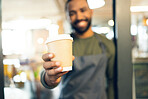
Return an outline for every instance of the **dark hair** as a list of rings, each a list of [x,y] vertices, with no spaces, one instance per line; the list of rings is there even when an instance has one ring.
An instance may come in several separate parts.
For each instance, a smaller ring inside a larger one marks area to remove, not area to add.
[[[67,0],[65,4],[65,12],[67,10],[67,6],[70,1],[73,1],[71,0]],[[86,0],[86,1],[87,1],[88,0]]]

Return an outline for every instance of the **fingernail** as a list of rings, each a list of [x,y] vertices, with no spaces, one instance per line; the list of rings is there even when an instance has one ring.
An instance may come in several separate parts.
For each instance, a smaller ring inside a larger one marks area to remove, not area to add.
[[[60,62],[58,62],[54,63],[58,66],[60,66]]]
[[[53,56],[53,54],[49,54],[49,58],[52,58]]]
[[[60,71],[62,70],[62,67],[59,67],[55,70]]]

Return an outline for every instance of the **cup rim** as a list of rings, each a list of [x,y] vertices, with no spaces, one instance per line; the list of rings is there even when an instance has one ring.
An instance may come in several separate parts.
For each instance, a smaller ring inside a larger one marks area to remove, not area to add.
[[[73,38],[68,34],[60,34],[54,37],[48,37],[46,41],[45,40],[45,44],[50,43],[48,42],[53,42],[54,41],[66,39],[74,41],[73,40]]]

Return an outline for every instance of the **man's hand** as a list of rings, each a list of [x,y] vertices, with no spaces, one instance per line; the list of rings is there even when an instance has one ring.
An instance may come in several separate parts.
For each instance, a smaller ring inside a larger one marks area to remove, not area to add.
[[[45,82],[47,83],[49,87],[54,88],[55,87],[59,84],[61,80],[61,76],[62,76],[67,73],[68,73],[68,71],[64,72],[62,72],[63,68],[61,67],[61,63],[56,61],[51,61],[52,58],[54,58],[54,54],[51,53],[47,53],[43,55],[42,58],[44,60],[43,67],[44,68],[46,73],[45,76]],[[74,55],[73,58],[72,60],[74,60]]]

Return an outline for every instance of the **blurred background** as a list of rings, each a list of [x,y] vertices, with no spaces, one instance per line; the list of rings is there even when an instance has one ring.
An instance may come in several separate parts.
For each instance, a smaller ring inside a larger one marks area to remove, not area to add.
[[[59,88],[52,90],[45,89],[40,82],[40,73],[42,69],[42,62],[41,55],[48,51],[46,50],[45,42],[51,30],[51,26],[54,30],[54,26],[58,26],[59,34],[67,33],[71,33],[71,27],[66,19],[65,12],[65,0],[1,0],[2,4],[2,32],[1,30],[2,38],[2,48],[4,68],[5,90],[5,99],[46,99],[57,99],[59,92]],[[134,75],[133,79],[134,83],[134,87],[135,97],[141,99],[143,98],[148,99],[148,56],[148,0],[131,0],[131,32],[132,54],[132,59]],[[113,17],[112,5],[112,0],[105,0],[105,5],[99,8],[94,8],[94,14],[92,22],[93,27],[92,28],[94,32],[105,35],[109,39],[113,39],[114,35],[113,28],[114,24]]]

